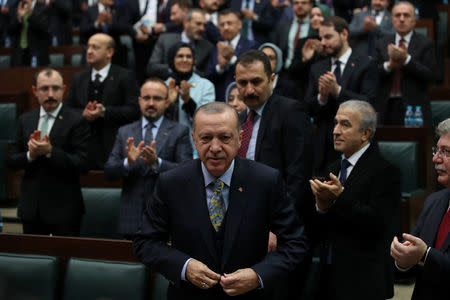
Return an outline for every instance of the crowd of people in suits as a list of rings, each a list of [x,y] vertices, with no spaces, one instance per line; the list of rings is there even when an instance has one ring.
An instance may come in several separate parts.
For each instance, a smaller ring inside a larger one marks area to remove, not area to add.
[[[433,159],[446,193],[432,194],[413,234],[395,238],[401,192],[399,170],[382,157],[373,138],[377,124],[402,125],[406,105],[421,105],[426,125],[432,122],[427,88],[432,83],[436,60],[434,41],[414,31],[418,10],[422,15],[429,12],[424,1],[391,3],[387,0],[353,1],[271,0],[197,0],[100,0],[96,1],[2,0],[2,41],[9,38],[14,48],[12,65],[29,65],[32,56],[37,56],[37,65],[48,66],[48,47],[54,37],[61,44],[70,44],[72,22],[79,22],[81,44],[86,44],[85,61],[88,68],[74,75],[64,102],[65,83],[59,71],[49,68],[39,69],[31,88],[41,107],[21,116],[18,121],[16,142],[7,160],[9,168],[25,169],[18,209],[25,233],[39,234],[78,235],[84,208],[78,175],[88,170],[103,170],[107,179],[123,178],[120,211],[120,234],[134,241],[135,256],[170,280],[168,299],[220,299],[235,295],[248,299],[263,297],[273,299],[387,299],[393,296],[394,257],[398,269],[404,271],[421,262],[425,267],[414,297],[423,300],[432,289],[433,299],[444,299],[445,280],[431,278],[449,278],[449,230],[427,220],[437,210],[448,205],[448,154],[450,150],[448,120],[438,130],[441,139]],[[132,36],[136,67],[133,71],[127,68],[127,48],[120,43],[122,34]],[[311,266],[312,256],[320,261],[320,276],[316,278],[315,287],[303,285],[308,274],[315,273]],[[435,245],[437,230],[443,241]],[[437,209],[433,201],[444,199]],[[443,211],[436,219],[445,219]]]

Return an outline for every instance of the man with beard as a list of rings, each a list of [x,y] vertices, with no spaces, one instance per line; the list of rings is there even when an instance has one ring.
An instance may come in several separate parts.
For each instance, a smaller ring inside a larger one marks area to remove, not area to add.
[[[87,155],[89,135],[89,128],[87,122],[81,116],[62,103],[65,87],[62,76],[58,71],[51,69],[45,69],[38,72],[35,76],[32,90],[40,105],[39,108],[23,114],[18,121],[16,141],[9,155],[7,163],[10,168],[17,169],[25,169],[19,198],[18,215],[23,224],[23,232],[28,234],[59,235],[79,235],[81,217],[84,212],[84,208],[79,179],[80,172],[87,170]]]
[[[358,99],[370,102],[375,99],[378,82],[378,76],[376,64],[365,55],[360,54],[350,48],[348,42],[349,31],[347,22],[339,17],[330,17],[322,22],[319,31],[324,52],[329,57],[319,61],[311,66],[308,88],[305,97],[310,115],[314,120],[317,130],[314,137],[314,174],[322,174],[328,164],[337,159],[339,155],[333,148],[332,130],[333,126],[333,119],[339,105],[343,102],[352,99]]]
[[[168,97],[168,88],[160,78],[150,78],[142,85],[139,100],[139,104],[142,116],[139,121],[123,126],[119,129],[113,149],[105,166],[105,176],[112,179],[123,178],[124,182],[122,189],[120,211],[119,232],[129,239],[135,234],[138,229],[147,198],[152,193],[154,182],[160,173],[176,166],[182,162],[192,159],[192,149],[189,137],[189,131],[187,127],[164,118],[164,113],[170,103]]]

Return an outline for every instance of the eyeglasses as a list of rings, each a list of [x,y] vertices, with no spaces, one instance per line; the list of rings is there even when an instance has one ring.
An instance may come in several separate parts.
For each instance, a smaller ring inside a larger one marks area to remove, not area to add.
[[[141,96],[139,97],[145,101],[147,101],[152,100],[156,102],[160,102],[166,100],[165,98],[158,96],[152,96],[154,97],[150,96],[146,95],[147,96]]]
[[[432,147],[432,153],[434,157],[437,154],[439,158],[443,159],[444,158],[449,158],[450,156],[450,150],[445,149],[441,148],[439,148],[435,146],[436,147]]]
[[[37,90],[44,93],[48,93],[50,89],[55,93],[60,91],[64,88],[60,86],[41,86],[43,87],[38,87]]]

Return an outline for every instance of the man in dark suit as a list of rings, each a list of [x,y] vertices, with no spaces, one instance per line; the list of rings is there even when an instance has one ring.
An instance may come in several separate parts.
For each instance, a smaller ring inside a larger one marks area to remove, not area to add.
[[[433,73],[436,67],[436,61],[434,41],[414,31],[416,20],[414,6],[408,2],[399,2],[392,8],[392,22],[396,32],[395,34],[387,36],[377,42],[375,55],[374,57],[377,62],[380,75],[380,85],[376,100],[376,108],[380,115],[382,124],[389,125],[403,125],[405,110],[408,105],[421,106],[424,119],[424,124],[431,125],[431,116],[430,101],[428,95],[428,88],[433,81],[434,77]]]
[[[348,23],[340,17],[330,17],[322,22],[319,32],[324,53],[329,57],[313,64],[310,71],[308,87],[305,98],[307,103],[310,115],[314,120],[317,130],[314,136],[314,174],[322,174],[327,166],[338,157],[338,153],[332,148],[333,142],[332,133],[334,116],[340,103],[352,99],[358,99],[370,102],[374,100],[377,91],[378,75],[376,65],[366,55],[362,55],[350,48],[348,42]]]
[[[349,25],[351,42],[354,42],[353,49],[354,49],[362,54],[366,54],[373,57],[375,50],[375,44],[377,40],[385,36],[395,33],[391,19],[391,13],[387,10],[389,5],[389,0],[371,0],[371,8],[360,12],[353,17],[351,22]]]
[[[45,66],[49,64],[49,54],[50,36],[49,32],[50,12],[48,7],[45,2],[28,0],[22,0],[15,3],[10,12],[12,17],[8,28],[9,34],[12,38],[12,45],[14,49],[11,60],[12,66],[30,66],[34,56],[38,66]]]
[[[193,154],[188,127],[174,122],[163,117],[165,111],[169,104],[168,95],[168,88],[160,78],[149,78],[142,86],[139,101],[142,116],[140,120],[123,126],[119,129],[113,149],[105,165],[105,176],[112,179],[123,178],[124,182],[122,188],[119,227],[119,232],[127,238],[133,237],[139,226],[147,197],[152,193],[154,182],[159,174],[176,166],[182,162],[192,159]]]
[[[436,131],[438,136],[440,136],[437,146],[433,149],[433,162],[438,175],[437,181],[445,187],[441,191],[431,194],[425,202],[424,207],[417,223],[411,234],[403,234],[403,242],[401,242],[395,236],[391,245],[391,255],[395,259],[397,267],[403,270],[406,269],[416,270],[416,281],[412,298],[414,300],[423,300],[430,299],[443,300],[449,298],[448,287],[448,278],[450,278],[450,188],[450,118],[441,122],[438,126]]]
[[[303,258],[307,249],[307,239],[296,215],[292,203],[286,198],[282,177],[278,171],[259,163],[235,157],[240,145],[240,126],[236,111],[230,105],[220,102],[213,102],[200,107],[195,116],[192,135],[200,160],[195,160],[172,170],[160,174],[155,190],[142,219],[142,226],[133,243],[135,255],[143,262],[169,279],[168,299],[222,299],[238,295],[243,299],[259,299],[273,289],[282,274],[294,268]],[[281,238],[277,249],[267,255],[267,244],[270,229]],[[170,238],[171,248],[166,244]]]
[[[12,3],[16,0],[3,0],[1,1],[0,2],[0,45],[1,47],[5,46],[6,48],[7,44],[7,43],[11,44],[11,37],[9,36],[8,29],[9,24],[11,20],[10,8],[12,7],[11,3]],[[9,39],[9,41],[6,40]]]
[[[393,262],[389,255],[389,243],[397,229],[401,191],[399,170],[381,156],[376,145],[372,140],[376,127],[376,113],[372,106],[365,101],[351,100],[341,104],[335,116],[334,139],[334,148],[343,154],[343,158],[330,165],[329,181],[322,182],[318,179],[309,180],[316,202],[315,231],[314,235],[319,243],[322,272],[320,282],[319,299],[385,299],[393,297]]]
[[[82,114],[85,119],[89,121],[92,133],[89,150],[90,169],[102,169],[108,157],[114,143],[117,131],[120,126],[133,122],[139,118],[139,109],[137,101],[139,91],[132,72],[112,64],[111,59],[114,54],[114,40],[109,36],[105,34],[95,34],[89,39],[86,58],[91,67],[74,75],[68,96],[66,100],[67,105],[76,109]]]
[[[218,21],[220,33],[223,37],[225,41],[223,42],[218,42],[216,47],[210,53],[207,67],[205,71],[204,77],[208,78],[215,86],[216,96],[216,101],[225,101],[226,97],[225,92],[227,87],[234,79],[235,63],[238,56],[248,50],[257,48],[258,44],[256,41],[250,41],[240,35],[242,23],[237,12],[227,9],[225,9],[219,13]]]
[[[52,45],[72,45],[72,22],[73,0],[52,0],[48,4],[50,11],[50,32],[52,36]]]
[[[12,149],[7,162],[9,167],[16,169],[25,169],[19,198],[18,215],[23,224],[23,232],[32,234],[79,235],[81,217],[84,212],[84,207],[79,180],[80,172],[87,169],[87,153],[89,134],[89,128],[87,122],[78,114],[61,103],[65,89],[62,77],[58,71],[50,69],[44,69],[36,74],[32,90],[40,105],[40,108],[27,112],[19,118],[17,128],[16,141]]]
[[[147,74],[154,76],[168,77],[169,67],[169,49],[179,42],[181,41],[189,44],[193,44],[195,49],[195,60],[196,70],[202,73],[205,70],[209,55],[213,45],[202,37],[205,30],[206,19],[203,11],[199,9],[190,9],[186,15],[183,24],[184,29],[182,33],[165,33],[159,36],[150,59],[147,66]]]

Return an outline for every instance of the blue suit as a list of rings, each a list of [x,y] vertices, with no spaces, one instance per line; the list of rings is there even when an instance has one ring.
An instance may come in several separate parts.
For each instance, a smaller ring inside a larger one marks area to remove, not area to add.
[[[120,213],[119,232],[126,235],[133,235],[138,229],[147,197],[152,193],[154,183],[159,173],[173,168],[182,162],[192,159],[192,149],[189,137],[189,131],[187,127],[164,118],[159,129],[155,139],[156,143],[157,156],[163,160],[158,169],[154,170],[139,159],[130,168],[130,170],[126,170],[124,166],[124,160],[127,156],[126,151],[126,142],[129,137],[133,137],[136,145],[143,140],[142,131],[142,120],[123,126],[119,129],[113,149],[105,165],[105,176],[109,178],[123,178],[124,182],[121,196]]]
[[[204,74],[204,77],[208,78],[215,86],[216,96],[216,101],[225,101],[226,97],[225,92],[227,87],[230,83],[234,81],[235,65],[228,64],[225,68],[224,72],[220,75],[216,70],[216,65],[218,64],[218,60],[217,56],[218,54],[217,47],[214,47],[211,51],[209,56],[209,60]],[[257,41],[250,41],[242,37],[241,37],[236,47],[235,52],[236,57],[245,52],[252,49],[257,49],[258,45]]]
[[[416,282],[412,298],[412,300],[423,300],[427,299],[442,300],[449,298],[448,286],[450,275],[450,234],[448,234],[440,250],[435,249],[434,247],[440,224],[449,206],[450,193],[450,189],[448,188],[432,194],[425,201],[424,207],[417,223],[411,234],[419,237],[431,248],[429,252],[423,267],[418,267]]]

